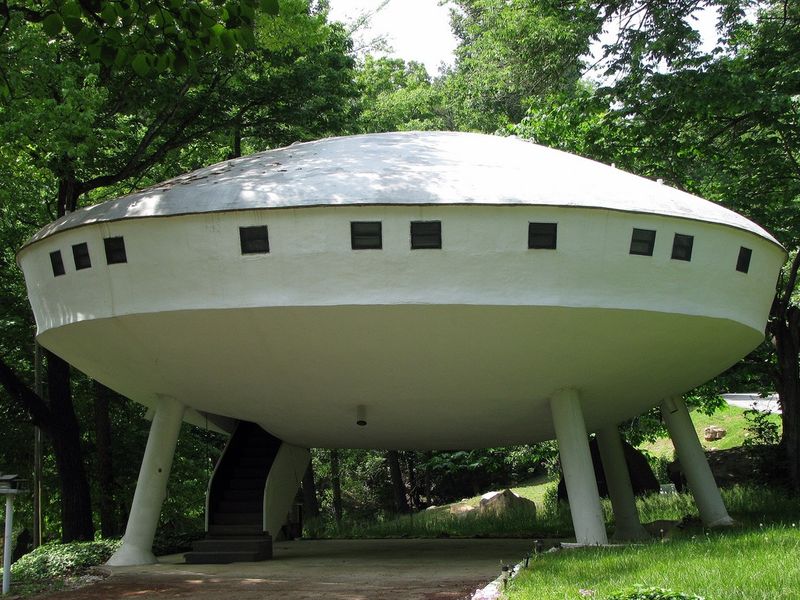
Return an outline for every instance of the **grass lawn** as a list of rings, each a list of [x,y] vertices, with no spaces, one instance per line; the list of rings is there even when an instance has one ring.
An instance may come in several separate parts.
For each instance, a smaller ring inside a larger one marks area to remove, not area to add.
[[[744,417],[745,409],[733,406],[726,405],[710,416],[694,411],[690,414],[701,443],[706,450],[735,448],[742,445],[747,433],[746,428],[748,423]],[[642,444],[640,448],[658,456],[673,460],[674,448],[670,439],[667,437],[658,439],[654,442]],[[726,436],[719,440],[707,441],[703,439],[703,429],[711,425],[723,427],[727,432]],[[767,418],[780,426],[780,415],[772,414]]]
[[[701,531],[692,537],[642,545],[612,548],[563,550],[556,553],[539,555],[509,586],[508,600],[559,600],[589,598],[601,600],[613,592],[638,585],[659,587],[702,596],[709,600],[797,600],[800,596],[800,529],[790,524],[767,526],[750,530],[734,530],[704,535]]]

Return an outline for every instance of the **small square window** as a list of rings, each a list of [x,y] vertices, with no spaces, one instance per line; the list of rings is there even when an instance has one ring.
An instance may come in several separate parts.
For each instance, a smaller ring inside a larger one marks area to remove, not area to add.
[[[530,222],[528,232],[528,249],[556,249],[557,243],[557,223],[542,223]]]
[[[752,250],[748,248],[744,247],[740,247],[739,253],[736,266],[736,270],[743,273],[748,273],[752,254]]]
[[[674,237],[672,252],[671,258],[676,260],[689,261],[691,260],[693,244],[693,236],[676,233]]]
[[[382,249],[382,222],[351,222],[351,245],[352,249]]]
[[[60,250],[57,250],[50,253],[50,258],[53,274],[55,276],[60,276],[65,274],[65,270]]]
[[[265,254],[270,252],[267,225],[259,226],[240,227],[240,241],[242,254]]]
[[[107,264],[114,264],[127,263],[126,251],[123,237],[112,237],[108,238],[104,238],[104,244]]]
[[[76,270],[86,269],[91,267],[91,261],[87,243],[80,243],[72,246],[73,256]]]
[[[656,234],[656,230],[649,230],[633,228],[630,249],[630,254],[638,255],[651,256],[653,255]]]
[[[415,221],[410,223],[411,249],[441,249],[442,245],[441,230],[441,221]]]

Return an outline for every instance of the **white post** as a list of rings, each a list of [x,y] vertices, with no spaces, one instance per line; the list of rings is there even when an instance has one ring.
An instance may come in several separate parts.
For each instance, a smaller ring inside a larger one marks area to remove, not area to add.
[[[617,426],[612,424],[598,430],[596,435],[606,482],[614,513],[616,527],[613,538],[617,540],[644,540],[650,537],[640,521],[621,438]]]
[[[558,392],[551,397],[550,404],[553,422],[558,442],[560,458],[569,499],[571,514],[577,542],[590,545],[607,544],[607,539],[602,510],[589,447],[587,433],[577,390],[567,389]]]
[[[263,515],[263,528],[271,535],[273,540],[279,539],[281,528],[284,524],[311,458],[309,450],[283,442],[280,447],[267,477],[265,484]]]
[[[13,495],[9,493],[6,497],[5,530],[4,545],[4,556],[3,575],[2,592],[4,595],[9,592],[11,579],[11,555],[13,550],[12,545],[13,506]]]
[[[157,399],[155,410],[126,529],[120,549],[109,559],[107,564],[113,566],[124,566],[156,563],[156,559],[152,552],[152,545],[163,502],[166,496],[167,483],[173,459],[185,407],[172,397],[161,396]]]
[[[676,450],[677,455],[704,524],[708,527],[730,526],[734,522],[728,514],[690,417],[687,407],[680,396],[663,401],[660,408],[662,416]]]

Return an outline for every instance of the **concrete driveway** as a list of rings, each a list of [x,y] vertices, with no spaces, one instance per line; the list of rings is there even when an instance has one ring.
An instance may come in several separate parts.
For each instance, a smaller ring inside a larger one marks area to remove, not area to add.
[[[329,599],[380,600],[443,600],[468,598],[500,574],[501,563],[518,563],[533,546],[531,539],[396,539],[392,540],[328,540],[281,542],[275,543],[273,561],[224,565],[182,565],[182,555],[163,557],[159,564],[143,567],[114,567],[110,577],[92,586],[46,596],[58,600],[90,600],[176,598],[240,600],[279,598],[283,600]]]

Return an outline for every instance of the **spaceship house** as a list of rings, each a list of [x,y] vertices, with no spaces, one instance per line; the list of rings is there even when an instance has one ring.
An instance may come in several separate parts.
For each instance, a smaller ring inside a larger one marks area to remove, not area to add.
[[[240,559],[264,558],[272,550],[265,541],[280,530],[308,463],[310,447],[418,449],[476,448],[558,439],[578,542],[595,544],[607,542],[586,434],[596,432],[621,538],[642,535],[616,425],[660,405],[704,521],[711,526],[730,522],[680,395],[723,371],[760,343],[785,250],[770,234],[744,217],[700,198],[601,164],[513,138],[464,133],[412,132],[343,137],[298,144],[217,164],[123,197],[71,213],[40,230],[19,252],[41,344],[100,382],[151,409],[152,425],[123,545],[110,564],[152,563],[151,546],[181,421],[208,422],[232,435],[207,489],[208,548],[199,547],[189,560],[208,560],[226,542],[236,547]]]

